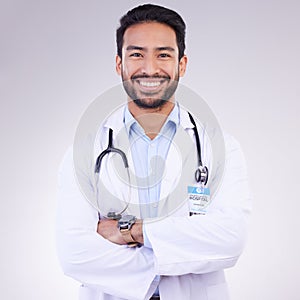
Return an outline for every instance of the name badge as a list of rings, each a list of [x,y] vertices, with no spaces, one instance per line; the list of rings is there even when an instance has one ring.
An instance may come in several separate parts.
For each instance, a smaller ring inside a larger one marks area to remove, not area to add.
[[[190,215],[198,214],[205,215],[207,211],[207,208],[210,203],[210,189],[206,187],[192,186],[188,186],[188,191],[189,209]]]

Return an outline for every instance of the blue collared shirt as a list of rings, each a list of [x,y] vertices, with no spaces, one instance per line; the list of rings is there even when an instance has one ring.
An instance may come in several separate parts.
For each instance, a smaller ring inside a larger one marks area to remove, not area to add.
[[[140,205],[141,209],[141,218],[154,217],[157,215],[158,202],[160,198],[161,180],[164,170],[165,163],[170,146],[179,124],[180,117],[178,104],[175,104],[160,131],[152,141],[146,134],[144,130],[135,118],[131,114],[127,105],[124,112],[124,123],[129,138],[130,146],[138,187],[139,203],[148,205]],[[151,245],[144,230],[144,245],[151,248]]]

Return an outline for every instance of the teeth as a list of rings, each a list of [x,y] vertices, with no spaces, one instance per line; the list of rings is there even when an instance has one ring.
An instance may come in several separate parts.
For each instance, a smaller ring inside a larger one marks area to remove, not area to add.
[[[150,87],[156,87],[160,85],[160,82],[146,82],[142,81],[139,83],[143,86]]]

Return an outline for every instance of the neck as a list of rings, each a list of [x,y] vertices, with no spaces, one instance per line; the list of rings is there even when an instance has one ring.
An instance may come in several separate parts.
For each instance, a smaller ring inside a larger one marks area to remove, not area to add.
[[[168,116],[174,107],[174,100],[172,101],[167,101],[163,106],[156,108],[141,108],[132,101],[128,101],[128,108],[131,113],[144,130],[146,135],[152,140],[157,136],[165,122]]]

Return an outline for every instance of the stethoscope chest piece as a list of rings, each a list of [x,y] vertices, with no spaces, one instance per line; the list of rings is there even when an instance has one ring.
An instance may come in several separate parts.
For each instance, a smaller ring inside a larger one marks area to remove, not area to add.
[[[208,180],[208,168],[205,166],[199,166],[195,172],[195,178],[196,182],[200,182],[201,184],[206,185]]]

